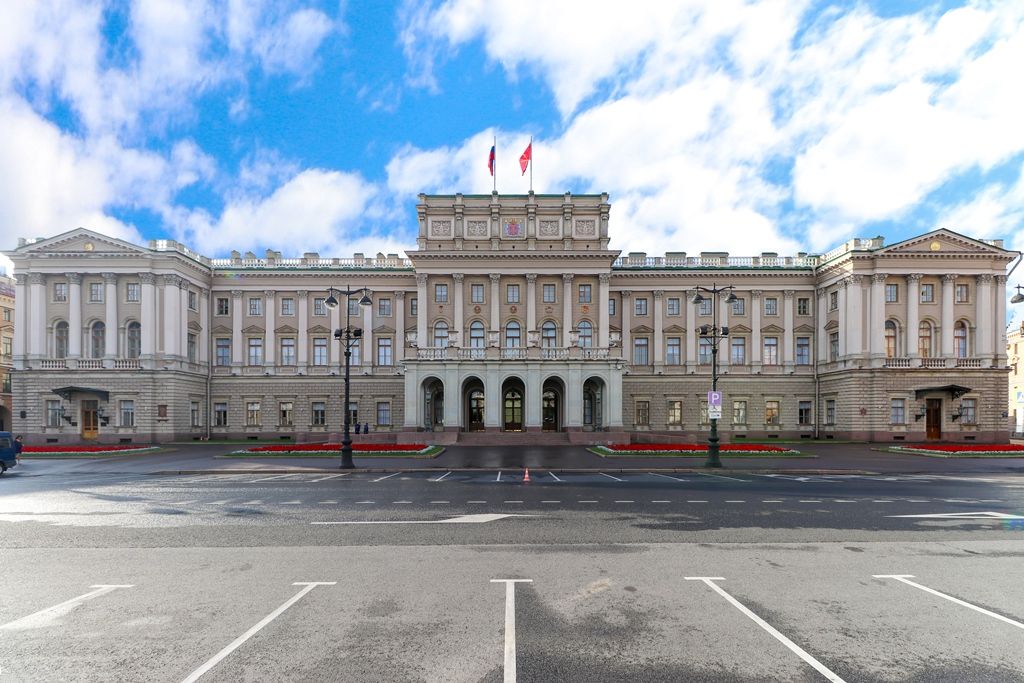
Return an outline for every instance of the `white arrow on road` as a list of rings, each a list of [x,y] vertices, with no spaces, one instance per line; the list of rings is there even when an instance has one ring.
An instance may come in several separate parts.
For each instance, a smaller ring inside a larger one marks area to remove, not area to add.
[[[899,515],[892,515],[887,517],[900,518],[920,518],[964,520],[999,520],[1024,519],[1024,516],[990,511],[984,512],[941,513],[931,514]]]
[[[453,518],[434,520],[390,520],[368,521],[342,521],[312,522],[311,525],[338,525],[391,524],[447,524],[470,523],[485,523],[511,517],[527,517],[532,515],[483,513],[463,515]]]

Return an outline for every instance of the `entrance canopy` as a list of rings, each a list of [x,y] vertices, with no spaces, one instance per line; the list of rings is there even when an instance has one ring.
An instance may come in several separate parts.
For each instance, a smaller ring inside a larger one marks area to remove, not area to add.
[[[71,396],[75,394],[92,394],[97,396],[104,401],[109,401],[109,392],[104,390],[74,386],[69,386],[53,389],[52,393],[60,396],[66,400],[71,400]]]
[[[952,399],[956,399],[965,394],[970,392],[971,388],[965,387],[958,385],[951,384],[942,386],[923,388],[915,390],[915,399],[920,399],[924,394],[931,393],[949,393]]]

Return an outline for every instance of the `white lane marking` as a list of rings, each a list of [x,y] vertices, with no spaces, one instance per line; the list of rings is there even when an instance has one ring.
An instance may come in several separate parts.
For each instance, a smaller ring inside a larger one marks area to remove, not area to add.
[[[134,585],[108,584],[97,584],[89,587],[97,589],[87,593],[13,621],[0,625],[0,629],[16,630],[21,629],[37,628],[49,625],[51,621],[65,615],[84,602],[108,593],[119,588],[130,588]]]
[[[745,500],[727,500],[724,502],[729,503],[745,503]]]
[[[874,500],[871,502],[876,503],[891,503],[895,501],[890,500]]]
[[[658,473],[650,472],[649,475],[656,476],[666,478],[676,481],[681,482],[685,482],[688,480]]]
[[[295,500],[291,501],[285,501],[279,504],[284,505],[299,505],[303,502],[299,500]]]
[[[446,519],[434,520],[388,520],[366,521],[341,521],[311,522],[311,525],[365,525],[388,524],[446,524],[469,523],[486,523],[512,517],[525,517],[530,515],[486,513],[480,514],[468,514]]]
[[[223,505],[228,503],[233,499],[225,499],[224,500],[214,501],[207,504],[211,505]]]
[[[314,483],[328,480],[343,477],[348,476],[352,473],[346,472],[347,473],[334,474],[328,475],[320,478],[314,479],[309,480],[309,483]]]
[[[298,476],[298,474],[282,474],[278,475],[270,476],[249,481],[248,483],[256,483],[260,482],[277,480],[291,477]]]
[[[374,504],[375,502],[376,501],[368,500],[364,500],[362,501],[357,501],[356,504]]]
[[[672,501],[666,500],[653,500],[650,502],[655,503],[669,503]]]
[[[338,504],[338,501],[334,500],[323,500],[325,501],[320,501],[319,504]]]
[[[599,501],[595,500],[579,500],[576,502],[581,503],[596,503]]]
[[[468,503],[466,504],[485,504],[488,502],[484,500],[470,500],[466,502]]]
[[[262,500],[256,499],[248,501],[246,501],[239,504],[243,505],[258,505],[262,504]]]
[[[515,629],[515,584],[520,582],[529,583],[533,581],[529,579],[492,579],[491,583],[504,583],[506,587],[505,617],[504,632],[505,639],[504,646],[504,683],[516,683],[517,675]]]
[[[780,499],[771,499],[767,500],[762,500],[763,503],[783,503],[784,501]]]
[[[614,480],[618,482],[623,482],[624,480],[602,472],[601,471],[601,475]]]
[[[372,482],[370,483],[375,483],[398,475],[401,472],[396,472],[389,475],[384,476],[370,481]]]
[[[562,482],[563,480],[558,477],[553,473],[549,472],[548,474],[553,478],[554,478],[556,482]]]
[[[451,502],[447,500],[433,500],[435,501],[430,501],[430,504],[448,504]]]
[[[783,479],[802,482],[805,483],[812,480],[808,477],[802,477],[790,475],[770,474],[764,475],[756,475],[758,476],[762,476],[770,478]]]
[[[836,499],[832,502],[841,503],[855,503],[858,501],[846,499]]]
[[[914,575],[873,575],[873,578],[891,578],[924,591],[999,620],[1022,629],[1024,629],[1024,623],[1014,620],[980,607],[920,584],[909,580],[911,578],[915,578]]]
[[[509,504],[520,504],[524,502],[521,500],[505,500],[504,503]]]
[[[451,474],[451,471],[447,471],[445,474],[437,478],[433,479],[429,479],[428,481],[435,482],[439,482],[443,480]]]
[[[706,503],[709,501],[705,500],[687,500],[688,503]]]
[[[823,501],[819,500],[810,499],[806,500],[799,500],[800,503],[820,503]]]
[[[704,476],[713,477],[717,478],[724,479],[746,483],[750,483],[750,480],[741,479],[722,475],[712,474],[701,472],[697,474]]]
[[[224,648],[186,678],[182,683],[193,683],[214,667],[227,656],[307,594],[314,588],[321,585],[335,585],[337,582],[295,582],[292,586],[304,586],[304,588],[262,620]]]
[[[724,577],[683,577],[688,581],[701,581],[711,588],[758,625],[782,643],[831,682],[836,683],[845,683],[845,681],[784,635],[762,619],[725,591],[721,587],[714,583],[716,581],[725,580]]]
[[[633,503],[636,501],[630,500],[616,500],[613,502],[618,503]]]
[[[193,504],[199,501],[196,499],[192,499],[188,500],[180,501],[168,503],[170,505],[180,506],[184,505]]]
[[[501,476],[502,472],[500,471],[497,473],[496,482],[500,482],[501,480]]]
[[[983,512],[940,513],[932,514],[902,515],[894,515],[888,516],[895,518],[926,518],[960,520],[992,520],[1015,519],[1024,519],[1024,516],[1005,513],[987,511]]]
[[[398,501],[393,501],[392,505],[393,504],[411,504],[412,502],[413,501],[403,500],[396,500]]]
[[[562,501],[558,500],[542,500],[541,503],[554,504],[560,503]]]

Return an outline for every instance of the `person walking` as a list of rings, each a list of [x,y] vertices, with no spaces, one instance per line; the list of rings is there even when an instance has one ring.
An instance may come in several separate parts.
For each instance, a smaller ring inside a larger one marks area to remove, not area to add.
[[[20,455],[23,449],[23,435],[18,435],[15,439],[14,446],[16,460],[20,465]]]

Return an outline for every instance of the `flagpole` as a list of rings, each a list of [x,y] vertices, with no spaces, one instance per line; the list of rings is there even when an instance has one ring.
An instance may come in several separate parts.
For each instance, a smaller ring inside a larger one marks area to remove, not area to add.
[[[533,156],[532,147],[533,137],[531,134],[530,141],[530,176],[530,192],[533,193]]]
[[[496,140],[496,134],[493,138],[493,147],[495,151],[495,160],[493,166],[492,180],[493,182],[493,192],[496,193],[496,175],[497,163]]]

